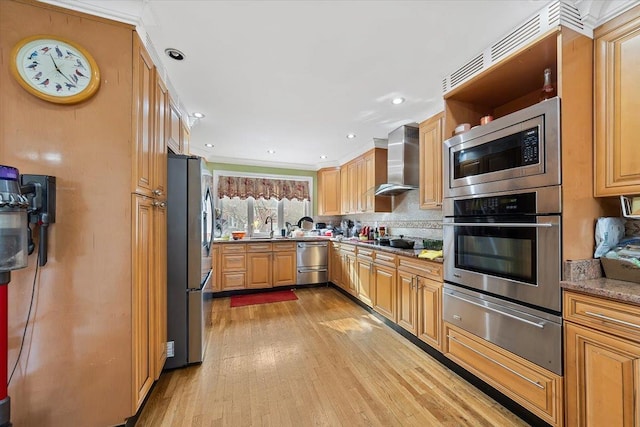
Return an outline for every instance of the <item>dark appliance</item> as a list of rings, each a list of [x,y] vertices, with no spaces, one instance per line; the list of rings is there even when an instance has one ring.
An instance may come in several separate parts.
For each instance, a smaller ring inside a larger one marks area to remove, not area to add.
[[[170,369],[202,362],[204,350],[203,289],[211,278],[212,267],[211,248],[213,236],[213,203],[211,191],[212,177],[201,157],[170,154],[168,158],[167,193],[167,334],[168,348],[165,368]]]
[[[561,184],[560,139],[560,99],[555,97],[497,119],[491,122],[455,136],[445,141],[443,153],[444,187],[444,198],[457,197],[557,185]]]

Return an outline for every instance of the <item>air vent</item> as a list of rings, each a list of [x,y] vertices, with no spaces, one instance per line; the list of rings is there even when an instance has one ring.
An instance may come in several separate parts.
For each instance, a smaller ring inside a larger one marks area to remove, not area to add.
[[[446,94],[468,80],[476,76],[548,31],[560,25],[570,28],[588,37],[593,38],[593,28],[585,25],[577,8],[566,0],[556,0],[517,27],[470,61],[447,76],[443,80],[443,93]]]
[[[464,81],[469,77],[476,74],[480,70],[483,68],[483,55],[481,54],[476,57],[460,68],[451,74],[451,85],[454,86]]]
[[[537,15],[529,20],[505,37],[491,47],[491,61],[495,62],[504,56],[518,48],[521,45],[535,38],[540,32],[540,17]]]

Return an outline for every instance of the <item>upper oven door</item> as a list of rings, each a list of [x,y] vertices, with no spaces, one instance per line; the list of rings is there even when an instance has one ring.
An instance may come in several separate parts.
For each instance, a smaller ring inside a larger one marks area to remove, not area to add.
[[[452,197],[540,187],[560,184],[559,98],[556,97],[498,119],[488,124],[455,136],[444,142],[443,159],[445,179],[444,197]]]
[[[465,286],[554,311],[560,312],[560,218],[559,214],[546,216],[486,217],[443,218],[445,267],[444,272],[445,281]]]

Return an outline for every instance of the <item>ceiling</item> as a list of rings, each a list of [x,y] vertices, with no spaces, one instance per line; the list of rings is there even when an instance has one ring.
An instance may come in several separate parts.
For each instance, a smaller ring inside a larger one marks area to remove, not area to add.
[[[386,138],[388,133],[403,124],[419,122],[442,110],[442,81],[444,77],[546,5],[549,0],[521,0],[329,1],[88,0],[42,0],[50,3],[135,24],[156,53],[155,60],[185,114],[204,113],[204,119],[191,119],[191,152],[214,162],[271,166],[312,170],[342,163],[374,146],[374,138]],[[638,1],[578,1],[575,5],[595,22]],[[187,57],[179,63],[164,54],[165,48],[176,48]],[[406,98],[404,103],[395,106],[390,101],[396,97]],[[350,133],[357,135],[352,140],[345,137]]]

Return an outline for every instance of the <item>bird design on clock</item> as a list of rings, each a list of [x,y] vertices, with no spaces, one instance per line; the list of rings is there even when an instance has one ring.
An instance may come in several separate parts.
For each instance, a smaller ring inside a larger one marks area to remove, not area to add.
[[[78,44],[57,36],[39,35],[26,38],[17,43],[13,49],[12,54],[11,68],[15,78],[28,92],[47,101],[66,104],[76,103],[84,100],[95,94],[100,85],[100,74],[97,64],[89,52]]]

